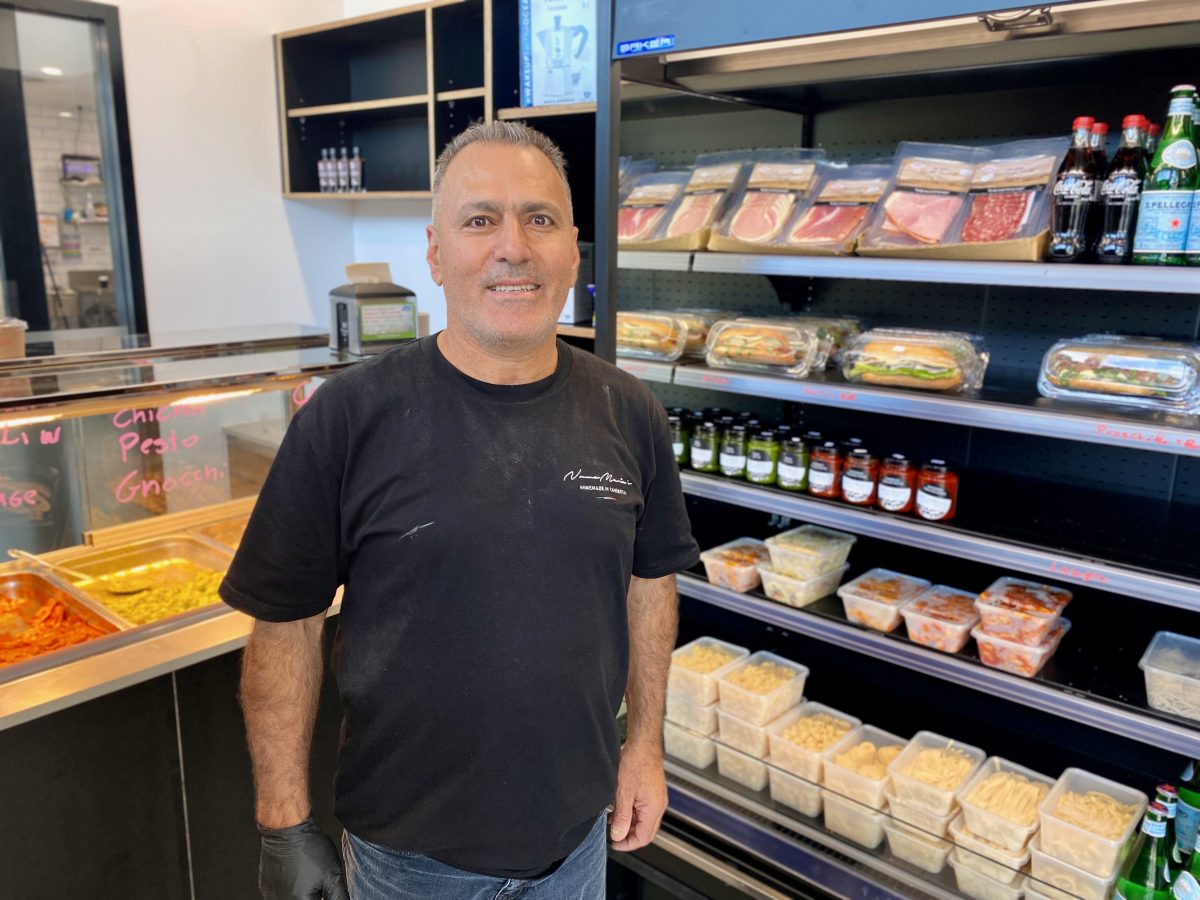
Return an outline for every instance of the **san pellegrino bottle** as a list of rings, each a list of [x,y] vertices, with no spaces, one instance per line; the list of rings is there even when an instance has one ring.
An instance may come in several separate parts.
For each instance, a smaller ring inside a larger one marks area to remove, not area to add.
[[[1188,869],[1178,874],[1171,885],[1171,895],[1174,900],[1198,900],[1200,896],[1200,853],[1193,850]]]
[[[1167,810],[1166,833],[1166,846],[1168,851],[1167,878],[1169,883],[1176,874],[1182,870],[1186,856],[1182,852],[1177,840],[1176,823],[1178,792],[1174,785],[1164,784],[1159,784],[1156,789],[1155,801],[1163,806]]]
[[[1178,801],[1176,823],[1177,839],[1182,850],[1191,851],[1200,839],[1198,832],[1200,824],[1200,763],[1192,762],[1182,774],[1178,788]]]
[[[1194,139],[1193,106],[1196,90],[1192,84],[1173,87],[1166,122],[1143,187],[1134,242],[1133,262],[1137,264],[1168,265],[1183,265],[1194,196],[1200,184],[1200,171]]]
[[[1171,893],[1166,874],[1168,854],[1166,846],[1166,809],[1155,801],[1147,807],[1137,842],[1118,875],[1114,897],[1118,900],[1170,900]]]
[[[1192,214],[1185,244],[1185,261],[1188,266],[1200,266],[1200,177],[1198,177],[1193,194]],[[1200,141],[1200,97],[1193,97],[1193,143]]]

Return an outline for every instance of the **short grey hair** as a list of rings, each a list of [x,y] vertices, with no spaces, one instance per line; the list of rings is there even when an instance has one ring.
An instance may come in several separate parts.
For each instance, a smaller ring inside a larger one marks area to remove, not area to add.
[[[454,137],[444,148],[437,158],[432,185],[433,209],[436,217],[439,193],[448,168],[455,156],[468,146],[477,143],[490,143],[521,147],[531,147],[539,151],[551,162],[561,179],[568,198],[568,210],[572,206],[571,191],[566,170],[566,159],[561,149],[546,135],[522,122],[516,121],[495,120],[489,123],[476,122]]]

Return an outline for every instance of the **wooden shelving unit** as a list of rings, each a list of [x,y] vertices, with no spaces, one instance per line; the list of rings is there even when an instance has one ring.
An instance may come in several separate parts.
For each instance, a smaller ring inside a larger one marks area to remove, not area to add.
[[[581,338],[594,339],[595,335],[595,328],[591,326],[567,325],[561,324],[557,326],[557,332],[560,336]]]
[[[366,191],[349,193],[293,192],[284,192],[283,196],[287,199],[303,200],[366,201],[391,200],[430,200],[433,194],[429,191]]]
[[[561,116],[587,114],[594,114],[596,110],[596,102],[576,103],[526,107],[510,107],[496,110],[496,118],[503,120],[521,120],[554,116]]]
[[[402,107],[427,105],[429,101],[428,94],[403,97],[386,98],[378,100],[331,104],[319,106],[288,108],[287,117],[294,118],[333,115],[349,115],[357,113],[393,109]]]

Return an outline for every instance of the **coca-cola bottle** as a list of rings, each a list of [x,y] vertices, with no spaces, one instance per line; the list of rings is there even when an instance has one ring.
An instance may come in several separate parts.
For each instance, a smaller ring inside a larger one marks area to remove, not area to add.
[[[1146,174],[1147,162],[1144,152],[1145,131],[1149,122],[1141,115],[1127,115],[1122,122],[1122,142],[1115,154],[1100,190],[1100,200],[1102,208],[1102,226],[1096,250],[1098,260],[1107,263],[1124,263],[1130,260],[1141,188]]]
[[[1096,199],[1101,175],[1097,168],[1091,145],[1091,130],[1095,120],[1091,117],[1077,117],[1074,121],[1072,143],[1059,170],[1053,194],[1052,232],[1049,251],[1051,261],[1076,262],[1085,258],[1088,250],[1087,229],[1089,212]]]
[[[1093,124],[1090,134],[1090,144],[1096,163],[1098,171],[1102,177],[1106,172],[1108,166],[1107,153],[1107,141],[1109,130],[1108,123],[1098,121]]]

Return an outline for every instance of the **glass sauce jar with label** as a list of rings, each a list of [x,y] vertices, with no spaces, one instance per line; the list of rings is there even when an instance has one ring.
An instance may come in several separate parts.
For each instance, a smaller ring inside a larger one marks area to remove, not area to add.
[[[780,453],[780,445],[774,430],[764,429],[750,436],[747,444],[748,452],[746,466],[746,479],[752,483],[767,485],[776,484],[777,470]]]
[[[777,473],[777,485],[782,489],[792,491],[806,491],[809,484],[809,450],[803,439],[797,436],[790,436],[782,443]]]
[[[934,459],[923,466],[917,481],[916,510],[918,516],[929,521],[947,521],[953,518],[956,512],[959,477],[944,460]]]
[[[844,501],[854,505],[865,506],[874,505],[879,474],[879,466],[878,461],[867,448],[859,446],[851,450],[846,457],[841,478],[841,496]]]
[[[712,422],[702,422],[692,435],[690,445],[690,459],[691,467],[697,471],[714,473],[718,471],[718,437],[716,424]]]
[[[892,512],[911,512],[914,506],[917,473],[911,462],[903,453],[892,453],[883,460],[880,470],[880,475],[877,493],[877,504],[881,509]]]
[[[690,430],[680,415],[668,415],[669,428],[675,460],[679,466],[687,465],[689,457]]]
[[[823,441],[811,449],[810,455],[808,491],[811,495],[835,499],[840,495],[839,479],[841,468],[841,459],[836,441]]]
[[[731,478],[744,478],[746,474],[747,456],[747,445],[746,428],[741,425],[732,425],[728,430],[722,440],[719,459],[719,467],[722,474]]]

